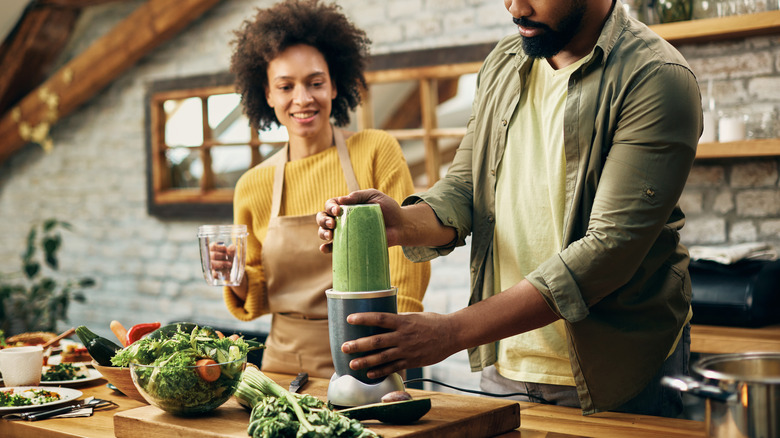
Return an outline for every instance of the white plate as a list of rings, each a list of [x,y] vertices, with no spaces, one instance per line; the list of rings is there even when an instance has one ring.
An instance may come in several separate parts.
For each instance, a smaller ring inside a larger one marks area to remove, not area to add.
[[[61,356],[59,355],[49,356],[47,363],[47,365],[55,365],[60,364],[61,360]],[[72,362],[71,364],[75,366],[91,366],[91,361],[87,361],[83,362]]]
[[[36,386],[24,386],[22,387],[0,388],[3,391],[7,391],[13,388],[15,395],[29,389],[44,390],[51,392],[60,394],[60,400],[36,405],[17,406],[5,407],[0,407],[0,413],[12,412],[15,411],[36,409],[42,407],[47,407],[62,404],[79,398],[83,393],[77,390],[69,388],[55,388]]]
[[[41,381],[40,384],[42,386],[73,386],[80,385],[86,382],[90,382],[99,379],[103,377],[101,373],[94,369],[90,368],[82,367],[78,375],[86,375],[86,378],[69,380],[53,381]],[[45,371],[51,367],[46,366],[42,369],[45,374]]]

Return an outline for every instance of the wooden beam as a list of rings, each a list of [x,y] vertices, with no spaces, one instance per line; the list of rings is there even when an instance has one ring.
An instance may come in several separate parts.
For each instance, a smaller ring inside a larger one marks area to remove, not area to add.
[[[37,4],[41,6],[51,6],[63,8],[69,8],[82,9],[86,7],[99,5],[112,2],[123,1],[127,0],[37,0]]]
[[[23,98],[17,106],[4,114],[0,120],[0,163],[30,141],[46,144],[50,127],[58,120],[78,108],[138,61],[147,53],[172,37],[205,12],[217,4],[221,0],[148,0],[122,22],[51,76],[46,82]]]
[[[0,114],[4,113],[21,99],[31,90],[41,84],[69,39],[81,10],[68,8],[48,8],[34,7],[26,13],[1,53],[0,58]]]

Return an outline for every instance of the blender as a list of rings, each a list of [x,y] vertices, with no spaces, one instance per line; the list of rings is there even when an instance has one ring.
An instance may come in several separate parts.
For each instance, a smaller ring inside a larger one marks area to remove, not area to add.
[[[348,366],[351,360],[371,353],[348,354],[341,352],[341,346],[344,342],[385,332],[383,328],[348,324],[345,319],[350,313],[371,312],[382,312],[397,313],[397,288],[390,286],[389,261],[385,228],[380,206],[376,204],[341,205],[342,214],[336,219],[333,242],[333,288],[326,291],[328,312],[329,338],[335,371],[329,383],[327,396],[330,403],[340,407],[351,407],[380,402],[382,396],[393,391],[404,390],[403,378],[397,373],[378,379],[368,378],[366,370],[353,370]]]

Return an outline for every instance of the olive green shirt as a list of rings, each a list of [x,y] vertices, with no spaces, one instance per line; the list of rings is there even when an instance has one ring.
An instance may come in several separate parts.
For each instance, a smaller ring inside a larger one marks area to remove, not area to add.
[[[590,59],[570,75],[564,118],[564,146],[567,165],[563,248],[526,277],[543,295],[555,313],[565,320],[571,364],[584,414],[613,409],[634,397],[646,386],[665,360],[689,314],[691,295],[687,250],[680,244],[678,230],[684,225],[684,215],[677,204],[691,167],[702,128],[701,100],[696,78],[679,52],[640,22],[630,19],[618,1],[606,22]],[[458,236],[449,246],[437,248],[405,247],[404,252],[411,260],[420,261],[448,254],[471,234],[471,305],[494,294],[492,250],[495,204],[496,172],[505,150],[508,122],[516,108],[533,59],[523,53],[519,34],[501,40],[481,67],[468,128],[447,175],[426,192],[406,198],[404,205],[427,202],[443,224],[455,228]],[[472,370],[479,370],[496,362],[496,343],[469,349]]]

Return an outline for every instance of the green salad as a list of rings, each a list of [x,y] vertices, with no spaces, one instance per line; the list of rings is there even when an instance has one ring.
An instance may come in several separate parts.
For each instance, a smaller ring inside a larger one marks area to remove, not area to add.
[[[3,407],[28,406],[44,404],[60,400],[60,396],[58,393],[43,389],[28,389],[18,393],[17,394],[13,388],[0,391],[0,406]]]
[[[209,327],[202,327],[189,323],[179,323],[163,327],[117,352],[111,359],[112,365],[125,368],[132,364],[145,365],[133,367],[137,385],[151,397],[159,407],[167,411],[180,414],[190,414],[210,411],[225,402],[232,394],[243,372],[248,351],[264,347],[256,340],[246,340],[237,335],[226,337]]]
[[[88,376],[83,373],[81,368],[68,363],[61,363],[51,367],[41,375],[41,381],[49,382],[54,381],[66,381],[84,379]]]

